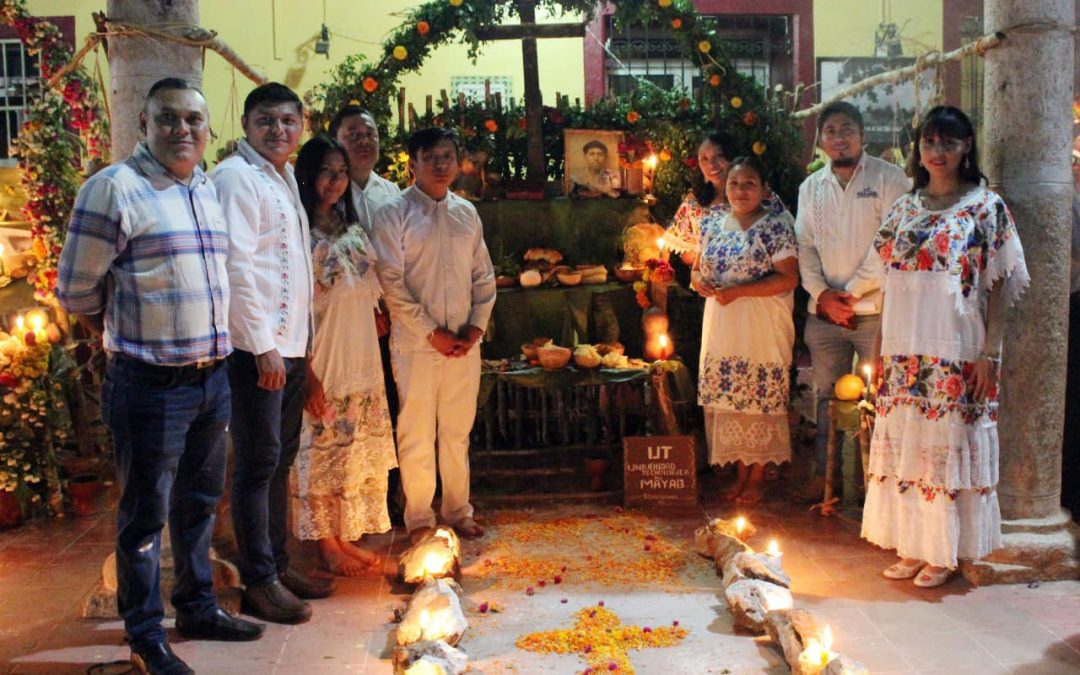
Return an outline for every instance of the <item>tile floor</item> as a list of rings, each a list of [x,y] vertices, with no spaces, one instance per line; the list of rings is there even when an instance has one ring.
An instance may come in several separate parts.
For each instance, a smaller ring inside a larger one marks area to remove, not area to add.
[[[747,514],[759,529],[753,544],[762,549],[769,538],[779,538],[784,551],[784,567],[791,576],[797,605],[812,610],[830,624],[837,638],[833,649],[864,662],[874,673],[911,674],[918,673],[1052,675],[1080,672],[1080,581],[974,588],[959,578],[940,589],[922,590],[906,582],[890,582],[878,574],[893,558],[859,539],[857,511],[826,520],[778,497]],[[586,664],[573,655],[538,655],[517,650],[512,643],[523,632],[568,626],[572,612],[601,598],[628,623],[657,623],[676,616],[691,634],[679,648],[634,652],[630,658],[639,673],[679,674],[720,673],[788,673],[779,652],[765,639],[736,634],[703,559],[692,563],[707,572],[678,590],[565,584],[557,591],[525,599],[519,589],[493,586],[465,576],[466,604],[493,598],[507,609],[500,615],[467,613],[472,624],[461,645],[471,656],[472,673],[579,673]],[[82,600],[99,579],[101,564],[112,548],[113,518],[103,501],[101,513],[85,518],[36,521],[0,534],[0,673],[48,673],[125,672],[124,666],[93,667],[128,658],[120,621],[89,621],[78,618]],[[237,644],[173,641],[176,650],[200,673],[249,675],[287,673],[391,673],[388,655],[393,645],[392,609],[402,606],[409,593],[387,575],[341,580],[336,596],[316,603],[312,622],[293,627],[271,625],[260,642]],[[364,545],[387,555],[387,572],[393,572],[392,555],[405,547],[400,531],[366,539]],[[702,521],[697,518],[663,522],[692,549],[692,529]],[[467,563],[483,556],[483,542],[466,545]],[[731,511],[706,502],[704,515],[730,517]],[[300,545],[297,557],[311,565],[314,551]],[[539,517],[573,506],[536,510]],[[716,494],[706,477],[704,494]]]

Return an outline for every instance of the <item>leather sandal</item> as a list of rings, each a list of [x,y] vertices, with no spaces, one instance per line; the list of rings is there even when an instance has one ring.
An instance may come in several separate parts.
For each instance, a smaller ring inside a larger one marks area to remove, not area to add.
[[[898,561],[884,570],[882,573],[886,578],[897,580],[910,579],[916,576],[927,564],[921,560],[911,565],[905,565],[902,561]]]
[[[954,570],[948,568],[944,568],[939,572],[935,572],[929,571],[929,566],[926,566],[914,579],[914,585],[923,588],[932,588],[940,586],[946,583],[951,577]]]

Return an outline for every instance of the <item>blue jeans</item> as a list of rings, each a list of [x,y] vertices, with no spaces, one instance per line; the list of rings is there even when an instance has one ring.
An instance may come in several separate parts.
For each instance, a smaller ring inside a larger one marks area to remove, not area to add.
[[[858,374],[862,376],[862,366],[870,364],[875,367],[878,355],[875,350],[876,337],[881,321],[880,315],[856,316],[856,330],[849,330],[813,316],[808,317],[803,337],[810,350],[813,370],[813,380],[817,396],[815,452],[815,476],[824,476],[828,445],[828,404],[833,395],[833,390],[836,380],[843,375],[852,372],[853,357],[858,354],[859,360]]]
[[[240,557],[239,569],[243,583],[250,586],[272,581],[289,566],[286,550],[289,471],[298,453],[306,389],[306,358],[285,358],[286,383],[283,389],[271,391],[258,387],[258,371],[253,353],[236,350],[229,358],[229,378],[232,390],[232,423],[229,429],[233,439],[234,465],[231,500],[233,521]]]
[[[223,492],[225,476],[225,433],[231,409],[226,364],[204,369],[155,366],[120,354],[110,356],[102,391],[102,417],[112,432],[121,492],[117,523],[118,610],[124,621],[129,642],[137,649],[165,642],[159,561],[162,529],[168,521],[174,559],[176,583],[171,602],[179,614],[196,617],[205,616],[216,610],[209,555],[217,504]]]

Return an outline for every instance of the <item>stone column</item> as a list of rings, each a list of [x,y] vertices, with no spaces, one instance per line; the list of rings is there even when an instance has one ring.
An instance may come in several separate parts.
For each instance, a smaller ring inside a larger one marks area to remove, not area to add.
[[[108,39],[108,57],[110,69],[111,147],[113,161],[119,161],[129,156],[137,143],[142,139],[137,126],[146,93],[154,82],[165,77],[179,77],[190,81],[201,87],[202,77],[202,50],[153,38],[110,35]],[[151,27],[169,33],[177,25],[199,25],[199,0],[107,0],[107,15],[113,24],[120,23]]]
[[[982,561],[964,566],[964,574],[976,584],[1077,577],[1076,537],[1067,515],[1061,508],[1061,452],[1066,366],[1072,183],[1070,164],[1074,57],[1073,48],[1074,0],[985,0],[986,32],[1003,31],[1008,39],[1002,47],[986,53],[984,155],[983,167],[992,188],[1005,198],[1016,221],[1033,283],[1011,312],[1004,343],[1000,423],[1000,479],[998,491],[1002,511],[1005,548]]]

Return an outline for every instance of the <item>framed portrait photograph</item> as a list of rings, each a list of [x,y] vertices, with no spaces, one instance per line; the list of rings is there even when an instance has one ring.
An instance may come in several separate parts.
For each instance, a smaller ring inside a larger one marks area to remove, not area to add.
[[[618,197],[623,186],[623,178],[620,166],[618,150],[624,139],[624,133],[619,131],[568,129],[564,132],[564,187],[567,195],[582,197]]]

